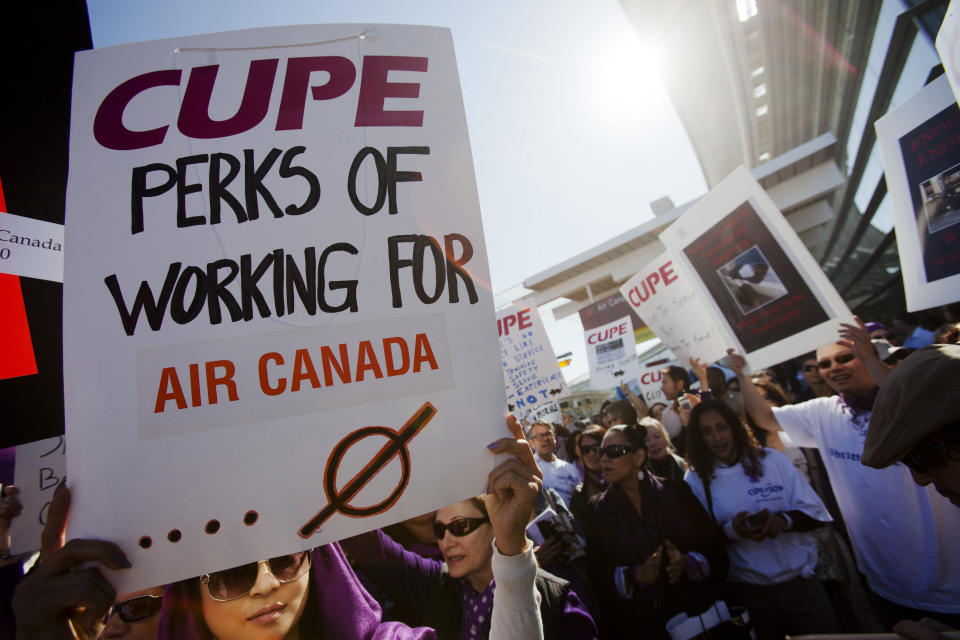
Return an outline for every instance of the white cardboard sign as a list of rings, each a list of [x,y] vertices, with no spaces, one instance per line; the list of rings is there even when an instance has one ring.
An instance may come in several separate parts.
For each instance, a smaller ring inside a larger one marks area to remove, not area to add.
[[[12,214],[0,214],[0,273],[58,282],[63,282],[63,248],[64,230],[63,225]]]
[[[706,305],[709,323],[718,328],[724,341],[744,355],[750,368],[756,370],[781,362],[836,340],[841,322],[852,322],[851,312],[777,207],[747,169],[740,166],[661,234],[660,239],[674,257],[673,263],[681,278],[687,279]]]
[[[707,310],[689,280],[682,278],[673,266],[673,257],[668,253],[663,253],[648,264],[620,288],[621,293],[643,320],[680,361],[688,364],[691,358],[698,358],[707,364],[725,356],[727,346],[717,328],[710,322]]]
[[[434,509],[479,492],[492,462],[484,446],[505,433],[501,377],[488,268],[470,149],[450,30],[410,26],[324,25],[270,28],[134,44],[77,53],[75,65],[66,224],[70,245],[64,290],[64,362],[68,467],[73,494],[69,536],[113,539],[124,549],[135,568],[110,577],[122,593],[319,545]]]
[[[596,389],[614,388],[625,382],[635,387],[640,376],[640,369],[636,354],[636,345],[630,315],[585,332],[586,347],[590,372],[591,386]]]
[[[915,311],[950,303],[960,300],[960,147],[955,133],[960,125],[960,110],[947,79],[941,76],[920,90],[917,94],[877,121],[876,129],[888,187],[892,200],[898,248],[908,310]]]
[[[20,489],[19,498],[24,510],[11,522],[11,553],[18,554],[40,549],[41,534],[46,521],[46,513],[57,487],[64,481],[66,468],[65,451],[65,437],[59,436],[16,446],[15,451],[15,485]]]
[[[539,405],[549,405],[538,411],[536,419],[560,412],[555,400],[567,393],[567,386],[539,314],[535,308],[523,308],[512,305],[497,312],[497,324],[508,410],[521,420]]]

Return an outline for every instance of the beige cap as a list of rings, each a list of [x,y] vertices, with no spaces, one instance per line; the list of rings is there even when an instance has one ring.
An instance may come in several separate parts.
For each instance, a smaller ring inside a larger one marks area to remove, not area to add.
[[[863,464],[877,468],[889,467],[905,456],[920,440],[941,428],[960,419],[960,345],[935,344],[918,350],[909,355],[887,378],[881,386],[874,406],[861,460]]]

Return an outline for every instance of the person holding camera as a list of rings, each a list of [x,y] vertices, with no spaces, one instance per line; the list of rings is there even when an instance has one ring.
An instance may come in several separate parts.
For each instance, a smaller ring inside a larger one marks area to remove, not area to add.
[[[685,479],[697,497],[718,524],[722,526],[728,542],[726,549],[730,563],[727,578],[733,602],[747,607],[758,638],[782,638],[786,635],[820,634],[840,631],[835,617],[826,591],[814,574],[817,561],[817,545],[811,531],[832,520],[816,493],[785,455],[773,449],[760,447],[752,433],[724,402],[706,399],[692,410],[688,432],[688,455],[691,465]]]

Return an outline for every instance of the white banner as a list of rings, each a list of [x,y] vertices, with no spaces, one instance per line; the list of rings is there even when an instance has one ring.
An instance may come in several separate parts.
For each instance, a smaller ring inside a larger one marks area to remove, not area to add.
[[[746,168],[740,166],[663,232],[659,238],[674,257],[673,264],[680,277],[689,281],[708,310],[705,329],[712,325],[718,328],[724,341],[744,355],[750,368],[756,370],[787,360],[836,340],[841,322],[853,322],[853,316],[840,296],[774,203]]]
[[[637,360],[635,339],[630,316],[625,316],[618,320],[584,332],[585,336],[591,385],[595,389],[615,388],[625,381],[630,386],[636,385],[640,375],[640,368]]]
[[[538,312],[535,308],[508,306],[497,313],[497,325],[508,409],[521,421],[533,412],[537,414],[536,419],[559,412],[559,405],[554,401],[567,393],[567,386]],[[534,411],[540,404],[550,404],[557,409],[542,409],[538,412]]]
[[[66,224],[70,245],[64,290],[64,363],[68,465],[73,495],[69,535],[116,540],[135,567],[110,577],[120,593],[313,547],[425,512],[481,491],[492,460],[482,454],[487,443],[505,434],[503,393],[484,239],[452,38],[448,29],[406,26],[324,25],[260,29],[127,45],[77,53],[75,64]]]
[[[690,358],[698,358],[706,364],[725,356],[727,346],[719,331],[712,323],[706,308],[690,282],[679,275],[673,265],[673,257],[668,253],[664,253],[648,264],[620,288],[621,293],[644,321],[679,360],[689,366]]]
[[[960,110],[946,77],[941,76],[922,89],[914,96],[876,122],[878,141],[893,208],[897,242],[908,310],[915,311],[960,301],[960,144],[955,133],[960,125]]]

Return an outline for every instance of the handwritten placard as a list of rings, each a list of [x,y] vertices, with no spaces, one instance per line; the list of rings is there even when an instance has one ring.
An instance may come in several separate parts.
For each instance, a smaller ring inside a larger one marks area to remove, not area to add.
[[[683,279],[674,268],[673,258],[665,252],[649,263],[621,287],[621,294],[652,329],[656,335],[681,362],[689,363],[691,358],[697,358],[706,363],[715,361],[723,356],[727,347],[717,329],[711,322],[706,308],[690,282]]]
[[[836,340],[841,322],[852,322],[851,312],[778,208],[746,168],[740,166],[664,231],[659,237],[673,258],[674,270],[691,284],[707,310],[707,322],[719,330],[723,341],[743,354],[752,370],[763,368],[787,360]]]
[[[535,308],[519,307],[511,305],[497,312],[497,325],[508,409],[521,420],[533,414],[535,420],[561,412],[555,400],[567,392],[567,387],[539,314]]]
[[[17,554],[38,550],[40,546],[41,534],[46,521],[47,510],[57,487],[64,482],[66,476],[65,437],[58,436],[15,447],[15,484],[20,490],[19,499],[24,508],[19,516],[13,519],[11,526],[11,553]]]
[[[625,382],[629,385],[635,385],[640,376],[640,368],[637,360],[635,339],[630,317],[625,316],[617,320],[585,332],[585,337],[590,374],[591,386],[596,389],[613,388]]]
[[[64,366],[69,465],[73,497],[69,535],[112,539],[124,549],[135,568],[110,576],[119,592],[130,591],[316,546],[419,514],[476,493],[491,465],[483,447],[505,433],[503,389],[488,268],[471,156],[450,31],[438,28],[364,25],[325,25],[261,29],[134,44],[77,53],[75,65],[66,223]]]

